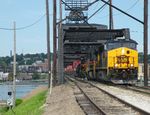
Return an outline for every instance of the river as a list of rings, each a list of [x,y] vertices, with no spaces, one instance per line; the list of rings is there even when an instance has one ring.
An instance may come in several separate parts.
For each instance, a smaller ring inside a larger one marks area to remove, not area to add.
[[[39,86],[40,85],[46,85],[44,84],[34,84],[30,83],[32,84],[22,85],[16,85],[16,98],[22,98],[23,97],[28,93]],[[0,100],[7,100],[9,96],[8,97],[8,92],[11,91],[12,91],[12,85],[5,84],[1,84],[3,85],[0,85]]]

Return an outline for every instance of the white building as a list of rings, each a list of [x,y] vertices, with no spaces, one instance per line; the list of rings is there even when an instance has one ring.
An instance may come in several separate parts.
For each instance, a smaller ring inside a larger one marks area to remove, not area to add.
[[[0,72],[0,80],[7,80],[8,78],[9,73],[6,73]]]

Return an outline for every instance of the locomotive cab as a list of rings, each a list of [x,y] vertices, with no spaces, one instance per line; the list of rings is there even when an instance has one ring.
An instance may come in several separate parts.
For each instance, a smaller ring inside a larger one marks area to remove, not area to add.
[[[129,48],[135,50],[137,49],[137,42],[131,39],[112,39],[114,40],[109,40],[108,43],[107,41],[105,45],[106,49],[106,50],[110,50],[118,48],[123,47]]]
[[[137,80],[138,66],[138,59],[137,44],[138,43],[131,39],[114,39],[116,40],[111,40],[106,43],[107,53],[107,71],[109,72],[107,72],[111,79],[112,80],[122,80],[127,82],[130,81],[135,81]]]

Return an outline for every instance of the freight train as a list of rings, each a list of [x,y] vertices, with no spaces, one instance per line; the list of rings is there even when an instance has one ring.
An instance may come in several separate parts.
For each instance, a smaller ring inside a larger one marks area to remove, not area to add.
[[[108,40],[105,44],[101,45],[100,46],[95,48],[93,47],[91,47],[87,56],[81,58],[80,61],[74,70],[76,71],[76,76],[84,78],[86,78],[89,80],[99,80],[108,81],[119,84],[125,84],[125,83],[129,84],[133,84],[137,81],[138,71],[138,57],[137,46],[137,42],[131,39],[118,39],[120,38],[116,39]]]

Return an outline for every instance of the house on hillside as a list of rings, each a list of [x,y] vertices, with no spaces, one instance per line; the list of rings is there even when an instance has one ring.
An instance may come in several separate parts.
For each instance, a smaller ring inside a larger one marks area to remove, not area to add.
[[[0,72],[4,71],[3,70],[3,68],[0,64]]]
[[[46,59],[45,58],[44,62],[40,62],[39,64],[39,61],[35,63],[35,66],[39,67],[39,72],[47,72],[48,70],[48,60]]]
[[[0,80],[4,81],[8,80],[9,73],[6,73],[0,72]]]
[[[19,65],[18,68],[19,71],[24,73],[28,72],[26,73],[30,73],[39,72],[37,73],[47,72],[48,70],[48,62],[46,58],[43,63],[41,60],[39,60],[37,61],[31,65]]]

